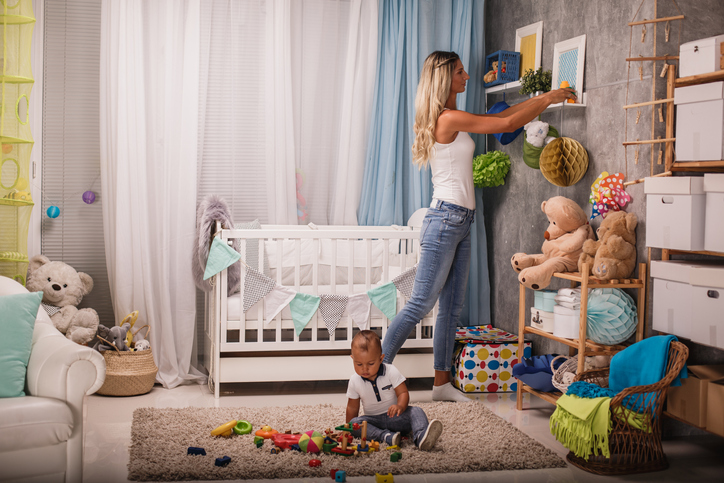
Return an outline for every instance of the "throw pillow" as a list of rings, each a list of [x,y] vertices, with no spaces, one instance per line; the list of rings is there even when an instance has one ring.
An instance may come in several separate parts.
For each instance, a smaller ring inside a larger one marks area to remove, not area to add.
[[[24,391],[26,372],[31,350],[33,332],[36,318],[43,294],[42,292],[29,293],[0,296],[0,397],[17,397],[25,395]]]

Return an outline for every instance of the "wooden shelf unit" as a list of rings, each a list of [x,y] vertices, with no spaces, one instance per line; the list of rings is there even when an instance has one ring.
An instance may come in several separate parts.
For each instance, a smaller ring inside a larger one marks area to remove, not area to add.
[[[555,273],[553,277],[571,281],[571,287],[574,288],[580,285],[581,291],[581,301],[578,339],[570,339],[558,337],[550,333],[526,325],[527,318],[526,301],[526,286],[519,284],[519,323],[518,360],[522,362],[522,355],[521,348],[524,347],[525,334],[535,334],[569,346],[571,354],[576,351],[580,356],[578,362],[577,373],[583,372],[586,355],[612,355],[624,349],[626,345],[606,345],[597,343],[587,338],[587,315],[588,289],[597,288],[633,288],[638,289],[637,305],[638,323],[636,333],[636,342],[643,339],[645,323],[647,263],[639,263],[638,278],[621,280],[603,281],[588,275],[588,268],[587,264],[582,265],[583,273],[575,272]],[[554,404],[561,393],[546,393],[535,390],[519,380],[517,394],[517,409],[522,410],[523,393],[527,392]]]

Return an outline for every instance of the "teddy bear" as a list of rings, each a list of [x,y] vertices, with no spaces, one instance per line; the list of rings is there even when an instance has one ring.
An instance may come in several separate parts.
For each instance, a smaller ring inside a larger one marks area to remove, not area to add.
[[[578,268],[580,272],[584,263],[588,264],[590,275],[601,280],[626,279],[633,273],[636,263],[636,234],[637,218],[636,214],[617,211],[606,215],[597,231],[598,241],[591,240],[584,243],[582,252],[578,261]]]
[[[532,121],[523,126],[526,133],[526,140],[532,145],[536,147],[542,147],[552,141],[556,137],[552,136],[548,136],[549,124],[542,121]]]
[[[90,308],[78,309],[77,306],[81,301],[93,288],[93,280],[88,274],[77,271],[69,265],[59,261],[50,261],[46,256],[36,255],[29,260],[26,288],[31,292],[43,292],[42,304],[57,329],[69,339],[80,344],[85,344],[91,341],[97,333],[99,322],[99,317],[96,311]]]
[[[498,70],[498,61],[492,61],[491,70],[485,74],[483,79],[485,83],[489,83],[497,80]],[[501,73],[506,73],[506,62],[503,62],[501,69]]]
[[[542,246],[542,253],[530,255],[523,253],[517,253],[512,256],[511,261],[512,267],[519,273],[518,278],[520,283],[529,288],[539,290],[547,287],[554,273],[576,271],[579,257],[582,251],[582,246],[586,240],[595,240],[595,235],[582,208],[571,199],[561,196],[557,196],[542,202],[541,209],[549,220],[549,225],[544,234],[545,241]]]

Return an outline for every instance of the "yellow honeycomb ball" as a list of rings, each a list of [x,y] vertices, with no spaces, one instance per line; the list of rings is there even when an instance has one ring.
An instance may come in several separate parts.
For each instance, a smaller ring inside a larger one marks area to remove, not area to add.
[[[571,138],[565,137],[560,137],[550,142],[542,151],[540,157],[540,170],[543,175],[548,181],[557,186],[563,187],[572,186],[580,180],[588,169],[588,155],[586,149],[577,141]]]

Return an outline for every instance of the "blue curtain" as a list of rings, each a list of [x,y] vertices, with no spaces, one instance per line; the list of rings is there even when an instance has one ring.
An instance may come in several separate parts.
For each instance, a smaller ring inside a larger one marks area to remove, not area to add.
[[[485,112],[485,100],[483,83],[485,55],[484,38],[484,0],[379,0],[379,23],[378,64],[373,111],[358,218],[359,225],[404,225],[409,217],[419,208],[429,206],[432,196],[430,168],[420,171],[411,162],[411,146],[413,141],[414,101],[420,71],[426,57],[435,50],[456,51],[472,79],[468,80],[466,92],[458,96],[457,108],[476,113]],[[473,253],[466,305],[461,322],[465,325],[480,325],[490,323],[490,291],[482,194],[481,189],[476,189],[476,220],[473,226]],[[485,135],[471,135],[476,143],[476,155],[485,151]]]

